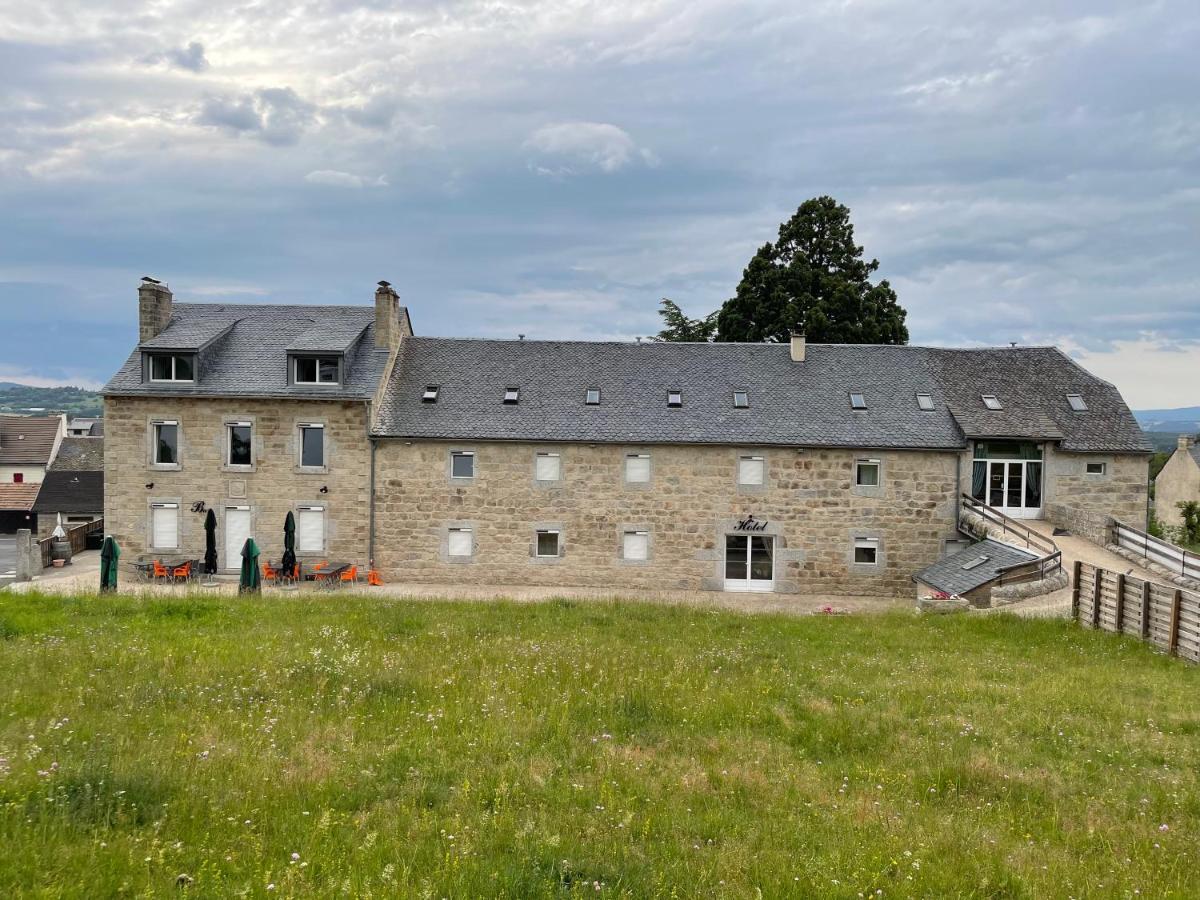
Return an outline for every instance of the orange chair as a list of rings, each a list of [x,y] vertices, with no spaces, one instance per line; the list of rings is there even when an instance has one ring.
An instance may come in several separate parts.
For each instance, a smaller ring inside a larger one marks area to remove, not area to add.
[[[171,577],[172,581],[181,580],[185,581],[190,577],[191,571],[191,562],[189,561],[182,566],[174,568],[171,572]]]
[[[263,569],[263,580],[273,583],[278,581],[280,576],[280,572],[272,567],[269,563],[264,562]]]
[[[153,579],[170,579],[171,573],[169,569],[161,564],[159,560],[154,560],[152,564],[153,566]]]
[[[378,571],[374,569],[370,569],[368,573],[368,586],[384,586],[380,575]]]
[[[357,579],[358,567],[355,565],[351,565],[347,570],[343,571],[339,577],[341,582],[346,583],[354,583]]]

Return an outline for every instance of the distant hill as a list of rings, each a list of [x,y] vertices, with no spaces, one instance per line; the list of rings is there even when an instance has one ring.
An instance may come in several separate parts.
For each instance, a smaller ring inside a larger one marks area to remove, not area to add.
[[[1144,431],[1185,433],[1194,434],[1200,431],[1200,406],[1182,408],[1134,411],[1134,415]]]
[[[76,387],[35,387],[0,381],[0,413],[33,414],[52,414],[65,413],[71,416],[98,416],[102,414],[103,405],[101,397],[95,392]]]

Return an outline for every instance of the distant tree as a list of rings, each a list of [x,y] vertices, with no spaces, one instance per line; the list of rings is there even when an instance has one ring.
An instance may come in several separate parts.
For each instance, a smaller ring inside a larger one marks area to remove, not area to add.
[[[1184,501],[1176,504],[1181,512],[1181,532],[1179,542],[1191,546],[1200,545],[1200,502],[1194,501]]]
[[[801,331],[813,343],[869,343],[902,344],[907,342],[906,311],[899,306],[895,292],[885,279],[873,284],[869,278],[879,267],[878,259],[863,260],[863,247],[855,244],[849,209],[826,195],[805,201],[790,220],[780,226],[778,241],[763,245],[749,262],[734,297],[725,302],[717,315],[717,341],[786,342],[794,331]]]
[[[716,329],[716,311],[701,319],[689,319],[676,303],[666,297],[660,301],[659,314],[662,318],[665,327],[649,340],[661,342],[707,342],[712,340]]]

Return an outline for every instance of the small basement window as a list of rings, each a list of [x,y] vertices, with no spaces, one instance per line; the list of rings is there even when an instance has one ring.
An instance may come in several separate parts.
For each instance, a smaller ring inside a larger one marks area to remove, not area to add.
[[[294,384],[318,384],[335,385],[340,382],[339,361],[338,357],[296,357],[294,361]]]
[[[971,560],[961,566],[962,570],[969,571],[979,567],[990,561],[990,556],[984,555]]]
[[[538,558],[557,557],[560,555],[560,532],[556,530],[544,529],[539,529],[536,533],[536,554]]]
[[[918,393],[916,397],[919,409],[923,411],[931,411],[935,409],[932,395],[927,393]]]
[[[192,355],[168,354],[150,354],[149,358],[150,376],[151,381],[170,382],[194,382],[194,363]]]
[[[422,396],[422,401],[431,403],[437,401],[439,393],[439,385],[427,385],[424,390]]]
[[[678,390],[669,390],[667,401],[669,407],[677,408],[682,406],[682,393]]]
[[[867,409],[867,404],[864,393],[851,392],[849,396],[851,408],[857,410],[863,410]]]
[[[503,403],[511,405],[517,404],[519,400],[519,387],[510,386],[505,389],[503,400]]]
[[[1107,470],[1107,464],[1104,462],[1088,462],[1086,465],[1086,474],[1091,475],[1105,475]]]
[[[881,462],[879,459],[860,459],[855,461],[855,482],[857,486],[866,487],[879,487]]]
[[[744,409],[749,407],[748,395],[748,391],[733,391],[733,408]]]
[[[982,395],[981,399],[986,408],[990,410],[1001,410],[1004,408],[996,395]]]
[[[474,477],[474,461],[475,455],[473,451],[452,451],[451,456],[451,477],[457,479],[470,479]]]
[[[879,543],[878,539],[862,538],[856,538],[854,544],[854,560],[855,564],[864,565],[877,565],[878,561],[878,547]]]
[[[1070,406],[1073,411],[1087,411],[1088,407],[1086,402],[1082,396],[1078,394],[1068,394],[1067,399]]]
[[[599,388],[587,388],[585,396],[585,405],[599,405],[601,401],[601,392]]]

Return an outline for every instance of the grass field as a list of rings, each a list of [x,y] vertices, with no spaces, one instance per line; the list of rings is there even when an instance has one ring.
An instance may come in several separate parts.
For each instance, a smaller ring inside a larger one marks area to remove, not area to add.
[[[1061,897],[1200,895],[1200,671],[1122,639],[1046,621],[906,615],[785,618],[636,605],[425,603],[361,599],[66,599],[0,593],[0,896],[658,897],[900,896]]]

